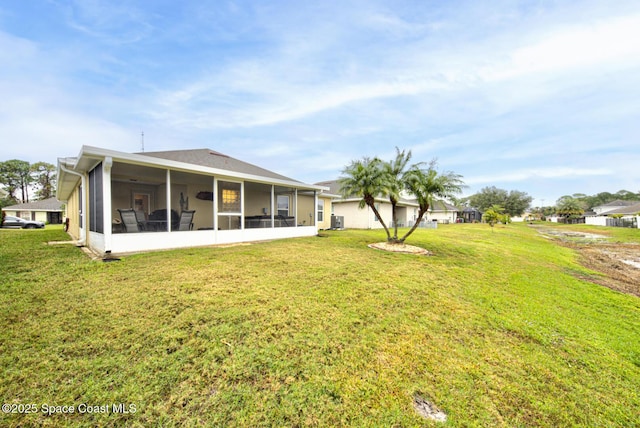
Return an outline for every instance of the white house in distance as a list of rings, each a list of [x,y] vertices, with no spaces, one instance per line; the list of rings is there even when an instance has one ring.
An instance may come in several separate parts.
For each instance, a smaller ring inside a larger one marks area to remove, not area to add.
[[[624,224],[625,226],[635,224],[635,227],[640,228],[640,201],[628,201],[618,200],[603,205],[594,207],[592,212],[596,215],[585,215],[585,224],[604,226],[611,226]]]
[[[320,186],[329,188],[328,194],[335,197],[331,203],[333,216],[344,218],[343,228],[366,229],[377,229],[382,227],[372,210],[367,205],[360,210],[359,205],[361,198],[354,197],[342,198],[339,194],[340,186],[337,180],[315,183]],[[458,216],[458,209],[452,205],[438,200],[423,218],[424,223],[434,222],[447,223],[456,223]],[[397,206],[397,218],[399,227],[412,227],[418,217],[419,205],[415,200],[406,198],[400,200]],[[388,198],[376,197],[376,208],[388,226],[392,226],[392,208]]]
[[[51,198],[8,206],[1,209],[8,215],[13,216],[33,221],[39,221],[50,224],[61,224],[63,220],[64,210],[63,204],[54,197]]]
[[[330,210],[331,198],[319,196],[324,187],[304,183],[208,149],[136,153],[127,153],[83,145],[78,156],[58,159],[57,198],[66,202],[70,236],[97,253],[120,253],[309,236],[316,235],[319,228],[329,228],[329,220],[324,211]]]

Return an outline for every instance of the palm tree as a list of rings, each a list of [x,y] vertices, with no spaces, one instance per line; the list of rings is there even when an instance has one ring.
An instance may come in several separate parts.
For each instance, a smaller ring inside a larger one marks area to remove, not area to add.
[[[390,201],[392,208],[392,221],[394,229],[394,235],[388,240],[391,242],[398,242],[398,225],[396,208],[401,196],[402,191],[406,188],[405,182],[408,172],[406,169],[412,155],[411,151],[405,152],[396,147],[396,158],[389,162],[385,162],[383,165],[384,176],[383,174],[383,193],[387,195]],[[417,167],[421,164],[416,164],[411,167],[412,169]]]
[[[416,230],[423,217],[434,203],[437,198],[449,198],[462,192],[463,185],[462,176],[448,171],[439,175],[436,169],[437,164],[436,160],[432,160],[427,169],[423,169],[420,164],[413,166],[404,176],[405,189],[415,196],[419,205],[418,216],[412,228],[401,238],[397,242],[402,243]]]
[[[483,216],[483,220],[488,223],[493,230],[494,225],[499,222],[503,215],[504,209],[501,205],[494,204],[485,212]]]
[[[361,160],[352,161],[342,172],[343,176],[339,180],[340,188],[340,192],[344,198],[356,196],[362,198],[359,204],[360,209],[366,206],[371,208],[375,216],[383,227],[387,235],[387,240],[391,239],[390,233],[375,205],[375,197],[383,193],[385,187],[385,174],[382,162],[379,158],[370,158],[366,157]]]
[[[557,213],[565,217],[573,217],[581,216],[584,212],[584,206],[579,200],[572,197],[562,197],[558,202],[557,209]]]

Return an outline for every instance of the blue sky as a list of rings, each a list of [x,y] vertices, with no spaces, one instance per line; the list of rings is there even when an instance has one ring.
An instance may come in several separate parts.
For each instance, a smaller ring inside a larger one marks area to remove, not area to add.
[[[412,150],[415,162],[438,158],[439,168],[463,175],[469,195],[486,186],[525,191],[534,198],[533,205],[551,205],[563,194],[626,190],[640,192],[640,1],[631,1],[375,1],[230,1],[8,0],[0,3],[0,140],[3,146],[1,159],[56,162],[57,157],[76,156],[83,144],[130,152],[140,151],[142,130],[146,151],[207,147],[309,183],[337,178],[348,161],[366,156],[394,157],[395,147]]]

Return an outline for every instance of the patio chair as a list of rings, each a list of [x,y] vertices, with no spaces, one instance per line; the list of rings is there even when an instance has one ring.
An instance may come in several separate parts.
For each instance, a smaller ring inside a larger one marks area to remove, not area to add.
[[[291,219],[291,217],[287,217],[283,215],[282,216],[281,214],[277,215],[278,220],[279,219],[284,223],[285,227],[289,227],[291,226],[288,221],[288,219]]]
[[[138,225],[141,230],[146,230],[146,217],[144,212],[142,211],[136,210],[135,213],[136,218]]]
[[[136,232],[140,232],[141,229],[136,217],[135,210],[133,209],[117,209],[120,215],[125,232],[130,233]]]
[[[193,230],[194,225],[192,221],[193,221],[195,210],[185,210],[181,212],[180,217],[179,224],[177,230],[180,231],[186,231]]]

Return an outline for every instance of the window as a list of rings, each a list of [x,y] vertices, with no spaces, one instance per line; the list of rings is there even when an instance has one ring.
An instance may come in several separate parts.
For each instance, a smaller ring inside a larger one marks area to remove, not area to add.
[[[279,216],[283,216],[288,217],[289,215],[289,204],[290,200],[288,195],[278,195],[277,198],[277,212]]]
[[[317,208],[318,214],[317,214],[319,223],[320,222],[323,221],[324,213],[324,203],[325,203],[324,199],[318,199],[318,204]]]
[[[218,200],[219,212],[224,213],[240,213],[241,209],[241,184],[239,183],[220,181],[218,187],[219,191]]]
[[[240,198],[239,191],[234,189],[222,189],[222,199],[223,211],[240,211]]]

